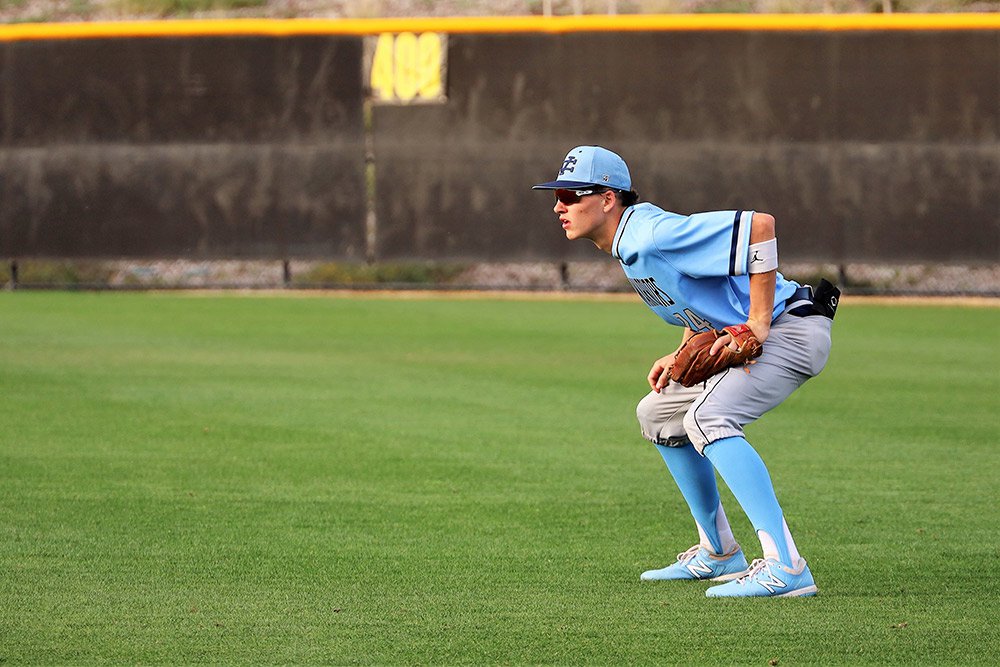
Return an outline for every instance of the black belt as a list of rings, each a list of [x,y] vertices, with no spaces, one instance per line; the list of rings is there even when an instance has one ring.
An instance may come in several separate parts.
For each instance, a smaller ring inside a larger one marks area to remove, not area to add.
[[[799,287],[786,301],[786,313],[798,317],[804,317],[818,315],[833,319],[837,309],[841,292],[836,286],[822,278],[814,294],[811,287],[807,285]]]
[[[787,314],[798,317],[805,317],[813,314],[814,299],[811,287],[807,285],[798,288],[786,301],[787,307],[797,303],[794,307],[785,311]]]

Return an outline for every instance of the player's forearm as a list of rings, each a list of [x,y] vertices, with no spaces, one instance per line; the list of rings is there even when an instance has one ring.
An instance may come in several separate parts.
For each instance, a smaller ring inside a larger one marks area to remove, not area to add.
[[[774,305],[774,299],[776,283],[776,270],[761,274],[755,274],[750,277],[750,310],[748,322],[758,339],[762,342],[769,332]]]
[[[776,269],[762,273],[751,273],[749,277],[750,297],[750,303],[748,323],[759,340],[763,342],[769,332],[774,306],[774,300],[776,284]],[[750,243],[755,244],[769,241],[775,238],[775,227],[774,218],[767,214],[755,213],[752,222],[750,238]]]

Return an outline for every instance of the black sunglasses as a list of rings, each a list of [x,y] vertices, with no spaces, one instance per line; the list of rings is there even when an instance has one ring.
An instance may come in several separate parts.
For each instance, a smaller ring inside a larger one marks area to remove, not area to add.
[[[556,200],[566,205],[578,203],[584,196],[595,194],[602,194],[608,190],[605,188],[591,188],[589,189],[572,190],[568,189],[558,189],[554,191]]]

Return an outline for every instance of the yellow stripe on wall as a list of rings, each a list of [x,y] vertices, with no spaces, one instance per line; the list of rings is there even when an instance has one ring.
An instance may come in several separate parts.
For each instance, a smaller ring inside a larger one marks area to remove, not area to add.
[[[0,41],[154,37],[179,37],[236,35],[281,37],[301,35],[369,35],[387,32],[500,33],[550,33],[648,31],[871,31],[907,30],[912,31],[1000,30],[1000,13],[897,14],[750,14],[600,15],[545,17],[474,17],[383,19],[261,19],[183,20],[16,24],[0,26]]]

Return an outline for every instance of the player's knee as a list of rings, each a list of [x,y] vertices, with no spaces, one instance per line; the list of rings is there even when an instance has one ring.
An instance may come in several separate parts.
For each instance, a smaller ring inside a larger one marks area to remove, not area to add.
[[[650,398],[656,395],[650,393],[645,396],[638,404],[636,408],[636,415],[640,425],[648,424],[651,419],[653,413],[654,401]]]
[[[687,437],[679,427],[679,420],[665,418],[660,395],[650,391],[637,405],[636,414],[643,437],[658,445],[675,446],[686,443]]]
[[[661,425],[660,410],[658,404],[659,395],[650,391],[638,404],[636,408],[636,416],[644,436],[652,438],[649,434],[655,434],[659,432]]]
[[[639,426],[642,430],[642,434],[645,435],[649,432],[649,428],[653,423],[653,403],[649,398],[654,394],[650,393],[643,398],[635,408],[635,418],[639,420]]]

